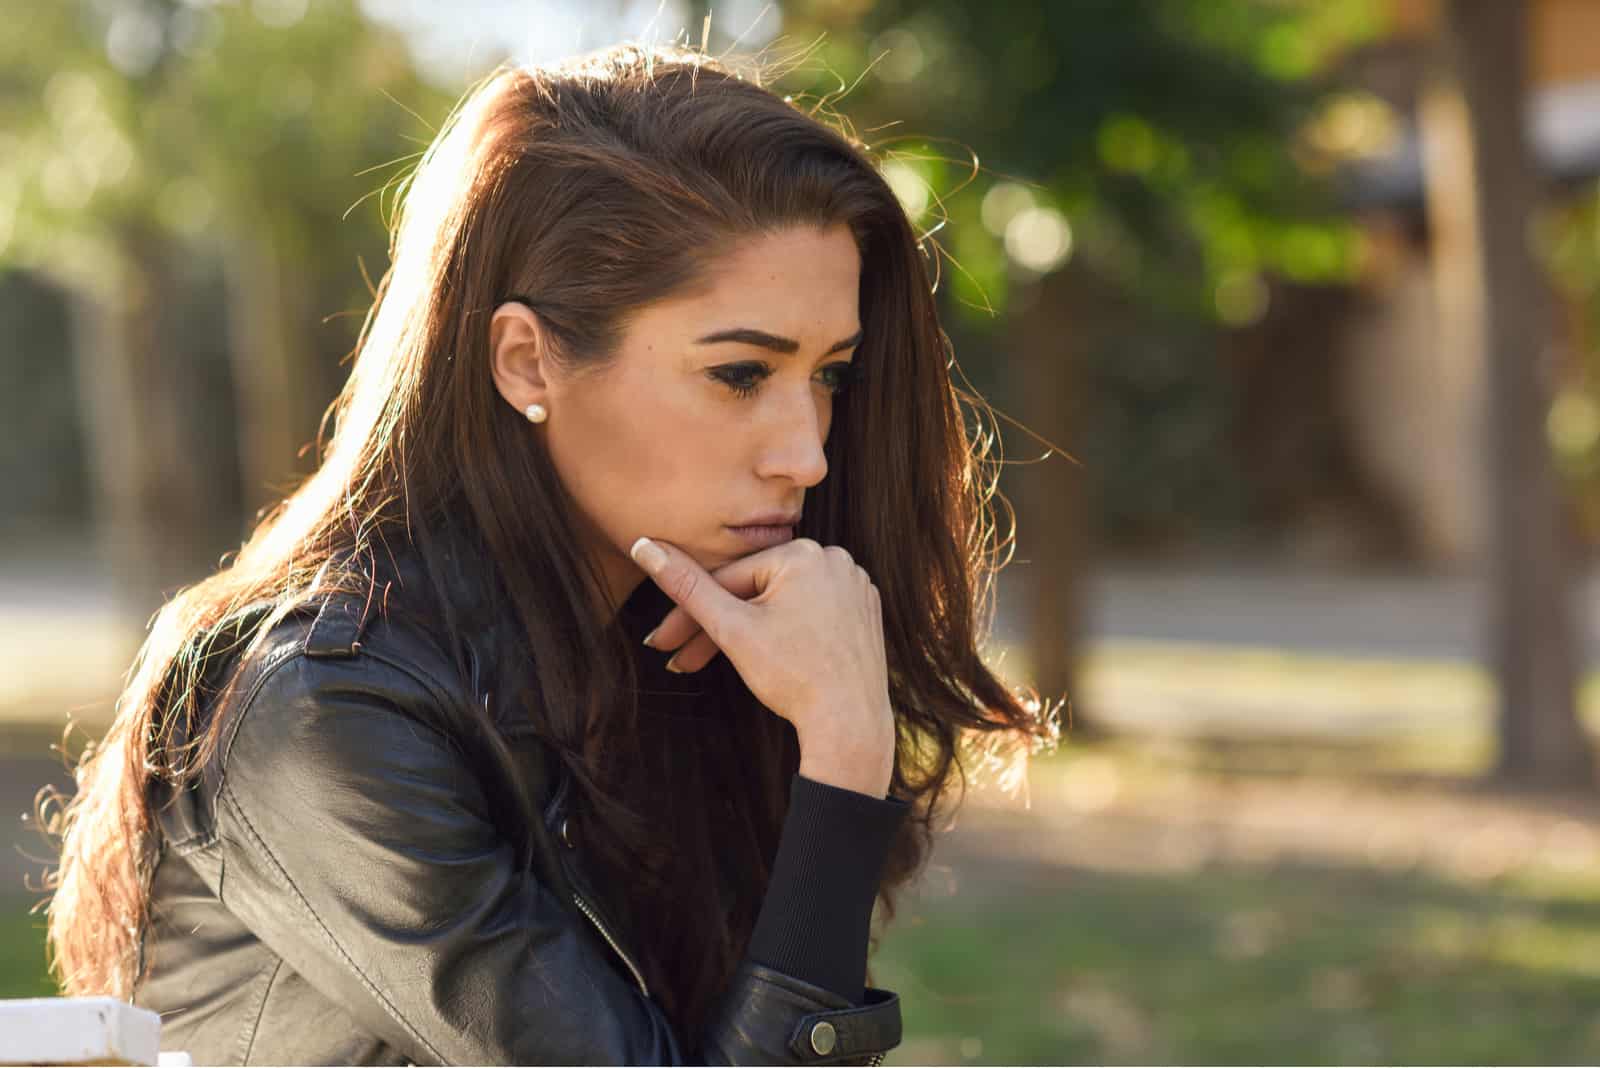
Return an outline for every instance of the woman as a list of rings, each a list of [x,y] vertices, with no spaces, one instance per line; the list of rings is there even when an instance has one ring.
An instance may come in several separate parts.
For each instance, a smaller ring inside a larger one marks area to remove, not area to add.
[[[871,912],[918,869],[962,740],[1050,742],[1053,718],[1011,692],[980,662],[978,620],[995,551],[990,482],[969,445],[916,235],[860,145],[698,53],[622,46],[553,70],[502,70],[471,94],[427,153],[405,195],[391,258],[317,472],[257,528],[232,565],[176,596],[158,615],[106,741],[80,768],[49,925],[55,968],[68,993],[113,993],[163,1013],[163,1043],[205,1062],[875,1062],[899,1040],[898,999],[865,983]]]

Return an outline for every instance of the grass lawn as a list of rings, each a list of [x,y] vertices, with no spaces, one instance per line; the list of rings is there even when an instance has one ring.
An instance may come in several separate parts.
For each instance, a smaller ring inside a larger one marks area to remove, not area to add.
[[[1284,866],[1264,872],[1216,871],[1181,878],[1074,873],[1066,896],[990,902],[980,911],[949,903],[919,910],[920,925],[893,930],[876,960],[874,980],[902,993],[907,1040],[887,1063],[1324,1064],[1373,1063],[1593,1063],[1600,1046],[1600,901],[1591,888],[1504,885],[1469,889],[1429,877],[1337,868]]]
[[[1420,778],[1399,785],[1372,769],[1413,763],[1404,755],[1375,761],[1368,749],[1303,752],[1299,770],[1291,748],[1144,747],[1115,743],[1070,745],[1035,772],[1034,810],[971,818],[941,848],[962,892],[925,892],[905,904],[874,959],[874,982],[903,995],[906,1041],[886,1063],[1295,1064],[1593,1064],[1600,1055],[1600,800],[1590,796],[1516,798],[1437,778],[1431,760]],[[1474,743],[1447,747],[1459,758],[1480,747]],[[1190,858],[1163,871],[1161,856]]]
[[[43,914],[31,915],[27,912],[38,896],[0,895],[0,998],[18,998],[52,996],[57,992],[46,973],[44,950],[44,918]]]

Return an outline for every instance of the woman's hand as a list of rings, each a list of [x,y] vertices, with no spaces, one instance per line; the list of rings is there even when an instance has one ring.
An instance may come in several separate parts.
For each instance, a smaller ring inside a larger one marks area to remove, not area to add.
[[[759,702],[794,725],[801,748],[801,773],[810,779],[880,797],[886,796],[893,767],[896,729],[889,700],[880,600],[876,587],[845,549],[801,538],[758,552],[719,569],[716,578],[671,543],[641,538],[631,549],[632,557],[689,618],[675,620],[671,613],[656,632],[651,647],[667,650],[694,639],[714,645],[697,667],[721,649]]]

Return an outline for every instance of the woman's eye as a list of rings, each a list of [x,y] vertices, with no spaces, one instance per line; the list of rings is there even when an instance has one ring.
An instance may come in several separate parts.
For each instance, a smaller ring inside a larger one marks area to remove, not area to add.
[[[745,363],[719,366],[708,371],[713,378],[731,388],[736,395],[742,397],[752,396],[762,383],[772,372],[771,367],[758,363]],[[859,366],[852,362],[838,362],[822,368],[818,373],[824,387],[832,394],[838,394],[860,378]]]
[[[763,365],[753,363],[728,365],[714,368],[710,371],[712,377],[732,388],[735,394],[741,397],[753,395],[761,382],[771,371]]]

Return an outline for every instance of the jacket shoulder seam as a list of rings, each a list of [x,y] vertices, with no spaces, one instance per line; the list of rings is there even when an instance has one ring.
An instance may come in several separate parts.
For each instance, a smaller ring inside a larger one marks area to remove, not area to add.
[[[261,691],[277,672],[290,662],[300,658],[315,665],[324,662],[317,657],[308,655],[300,642],[295,642],[269,654],[257,678],[253,681],[247,694],[239,706],[239,712],[228,726],[219,771],[219,792],[226,784],[227,767],[238,731],[244,719],[251,711]],[[362,657],[382,664],[402,674],[426,693],[428,697],[443,704],[449,702],[449,688],[428,673],[369,644],[364,646],[361,652]]]
[[[227,770],[232,748],[240,725],[253,706],[260,691],[281,666],[298,655],[304,655],[297,645],[291,645],[269,654],[257,678],[253,681],[247,694],[238,707],[238,713],[226,727],[226,739],[221,750],[221,758],[218,767],[218,792],[219,796],[227,787]]]

